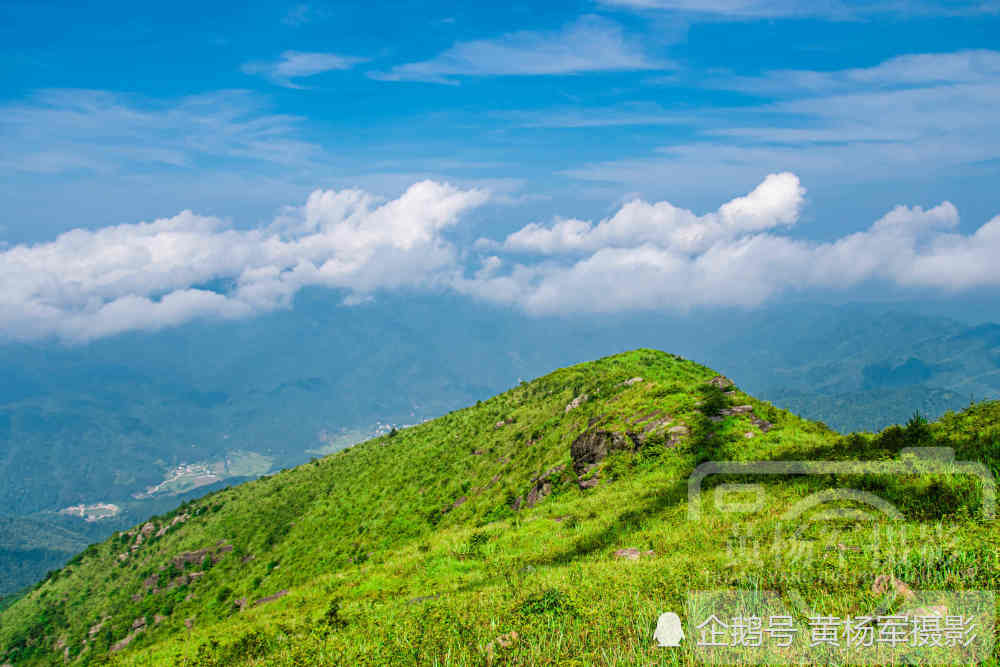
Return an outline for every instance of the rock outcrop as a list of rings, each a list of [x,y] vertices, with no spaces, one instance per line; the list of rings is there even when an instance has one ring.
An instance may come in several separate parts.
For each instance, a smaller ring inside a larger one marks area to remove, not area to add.
[[[902,597],[907,600],[913,600],[916,596],[908,585],[891,575],[882,574],[876,577],[872,586],[872,592],[876,595],[883,595],[893,590]]]
[[[100,621],[89,628],[88,632],[88,636],[91,638],[95,637],[100,630],[104,627],[109,617],[106,616],[100,620]]]
[[[165,535],[168,530],[178,524],[183,524],[190,516],[185,513],[175,516],[169,524],[165,522],[156,533],[157,538]]]
[[[655,552],[651,550],[641,551],[636,548],[625,548],[614,551],[614,556],[616,559],[623,560],[637,561],[644,557],[648,558],[655,556]]]
[[[211,553],[211,549],[201,549],[196,551],[186,552],[182,552],[176,555],[171,559],[176,568],[181,569],[187,564],[201,565],[205,557]]]
[[[485,650],[487,659],[486,662],[487,665],[492,665],[498,653],[503,649],[511,648],[518,641],[519,635],[515,630],[509,633],[498,637],[493,641],[486,645]]]
[[[636,450],[641,446],[642,441],[637,433],[622,433],[597,429],[584,432],[571,444],[571,455],[573,462],[573,470],[577,477],[579,488],[583,490],[592,488],[598,484],[599,478],[598,474],[590,475],[600,462],[606,458],[611,452],[623,450]]]
[[[643,444],[655,436],[662,434],[672,422],[672,417],[669,415],[665,415],[659,418],[653,419],[645,424],[637,436],[639,443]]]
[[[544,473],[532,479],[533,485],[525,496],[517,498],[511,506],[515,512],[523,508],[529,508],[533,507],[551,492],[554,483],[558,481],[562,473],[565,469],[565,465],[558,465],[548,470]]]
[[[256,606],[277,600],[287,595],[289,590],[285,589],[278,592],[272,595],[268,596],[258,599],[253,602],[253,606]]]
[[[709,384],[720,389],[727,389],[734,386],[733,382],[725,376],[720,375],[711,379],[708,384]]]
[[[635,449],[638,445],[637,435],[630,433],[624,433],[601,430],[586,431],[578,437],[571,445],[571,453],[574,471],[579,477],[588,471],[588,467],[603,460],[613,451]]]
[[[765,434],[772,429],[774,425],[770,422],[760,418],[754,413],[754,409],[752,405],[738,405],[720,410],[717,416],[710,417],[711,420],[717,422],[728,416],[748,416],[752,424],[756,426]]]
[[[135,638],[139,634],[144,631],[145,627],[142,627],[129,634],[121,640],[117,642],[110,647],[110,652],[119,652],[128,646]]]

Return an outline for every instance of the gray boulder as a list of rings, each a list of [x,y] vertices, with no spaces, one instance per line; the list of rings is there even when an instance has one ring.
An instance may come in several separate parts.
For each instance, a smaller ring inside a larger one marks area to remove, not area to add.
[[[574,471],[578,476],[582,475],[590,465],[598,463],[607,457],[612,451],[637,449],[637,437],[630,433],[623,433],[600,430],[586,431],[575,439],[571,445],[571,453]]]

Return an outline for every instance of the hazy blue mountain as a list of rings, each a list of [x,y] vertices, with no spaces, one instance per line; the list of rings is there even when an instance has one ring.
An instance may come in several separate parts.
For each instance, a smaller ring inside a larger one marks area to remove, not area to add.
[[[1000,325],[969,326],[945,317],[917,316],[879,306],[786,306],[750,312],[704,312],[685,317],[645,314],[599,318],[531,318],[516,312],[442,295],[403,295],[345,309],[335,293],[317,290],[300,293],[293,309],[246,321],[198,323],[154,334],[129,334],[74,348],[52,344],[0,346],[0,498],[10,518],[30,518],[39,533],[52,532],[43,552],[21,560],[39,563],[31,575],[8,576],[4,581],[28,582],[63,556],[67,529],[76,544],[96,539],[189,496],[292,465],[361,439],[388,424],[410,424],[448,412],[582,358],[596,358],[638,347],[662,348],[722,370],[747,391],[842,431],[879,428],[906,419],[917,409],[933,417],[977,399],[1000,396]],[[119,515],[88,523],[79,517],[55,514],[60,508],[109,502],[119,507]],[[0,571],[14,559],[11,538],[0,539]]]

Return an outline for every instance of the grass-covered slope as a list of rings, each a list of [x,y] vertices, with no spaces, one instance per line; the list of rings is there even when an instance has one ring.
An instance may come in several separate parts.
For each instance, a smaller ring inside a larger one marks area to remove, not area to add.
[[[737,515],[708,508],[698,522],[688,517],[688,478],[699,464],[713,460],[895,459],[903,447],[947,444],[964,460],[982,460],[995,472],[1000,449],[1000,407],[986,403],[928,425],[917,419],[906,427],[846,438],[725,386],[705,367],[661,352],[640,350],[553,372],[482,403],[255,482],[217,492],[88,549],[0,615],[0,662],[32,664],[96,663],[135,664],[480,664],[507,661],[522,664],[629,664],[691,660],[690,649],[658,650],[650,637],[659,612],[681,609],[690,590],[737,586],[800,591],[828,614],[872,603],[871,579],[880,572],[895,575],[915,588],[996,588],[998,537],[979,516],[980,493],[975,483],[927,474],[842,476],[840,481],[875,491],[905,514],[896,538],[927,543],[926,531],[947,525],[947,548],[933,554],[875,548],[858,526],[796,534],[814,555],[789,568],[734,538],[765,534],[783,510],[825,485],[823,480],[803,476],[760,480],[769,491],[759,512]],[[701,494],[713,498],[712,481]]]

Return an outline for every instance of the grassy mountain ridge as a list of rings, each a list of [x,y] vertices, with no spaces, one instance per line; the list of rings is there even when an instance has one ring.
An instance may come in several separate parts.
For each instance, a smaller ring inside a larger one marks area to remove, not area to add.
[[[113,503],[123,508],[120,520],[65,527],[98,540],[164,509],[158,498],[133,497],[164,483],[178,466],[215,467],[238,451],[276,469],[302,464],[312,456],[371,436],[378,423],[412,424],[491,396],[518,381],[585,358],[638,347],[671,349],[725,371],[750,393],[843,432],[860,429],[875,430],[905,419],[916,409],[933,416],[968,405],[969,399],[1000,396],[1000,345],[995,326],[972,327],[940,317],[920,317],[873,307],[833,307],[804,304],[749,312],[706,312],[687,318],[641,313],[622,319],[529,318],[497,308],[412,295],[344,309],[335,293],[307,291],[297,296],[294,309],[247,321],[196,323],[155,333],[129,334],[73,348],[41,343],[0,345],[0,496],[6,515],[46,521],[50,513],[76,504]],[[31,569],[16,553],[0,553],[0,595],[34,583],[59,560],[52,550],[43,564]],[[266,472],[265,465],[237,476],[230,469],[216,484],[195,489],[196,495]],[[188,487],[166,484],[163,495]],[[170,506],[182,498],[167,496]],[[461,329],[446,325],[461,320]]]
[[[975,483],[926,475],[847,477],[898,505],[907,519],[901,533],[916,535],[947,516],[953,529],[947,558],[900,559],[874,554],[860,533],[820,531],[808,541],[838,539],[856,547],[837,568],[822,558],[791,571],[732,547],[732,529],[766,531],[778,511],[822,486],[814,479],[767,481],[767,507],[750,519],[714,512],[698,523],[687,520],[688,478],[697,465],[709,460],[808,459],[894,460],[905,447],[948,444],[964,459],[984,461],[995,474],[1000,456],[1000,406],[984,403],[929,425],[918,419],[880,434],[843,436],[722,385],[709,368],[661,352],[639,350],[563,369],[432,421],[378,438],[297,468],[211,494],[87,549],[0,615],[0,660],[28,664],[98,663],[145,664],[477,664],[508,660],[528,664],[561,664],[575,660],[600,664],[690,660],[690,654],[657,651],[649,638],[659,610],[680,609],[689,588],[742,584],[809,591],[811,603],[839,608],[872,602],[865,578],[886,570],[915,586],[950,585],[997,587],[997,538],[977,517],[982,501]]]

